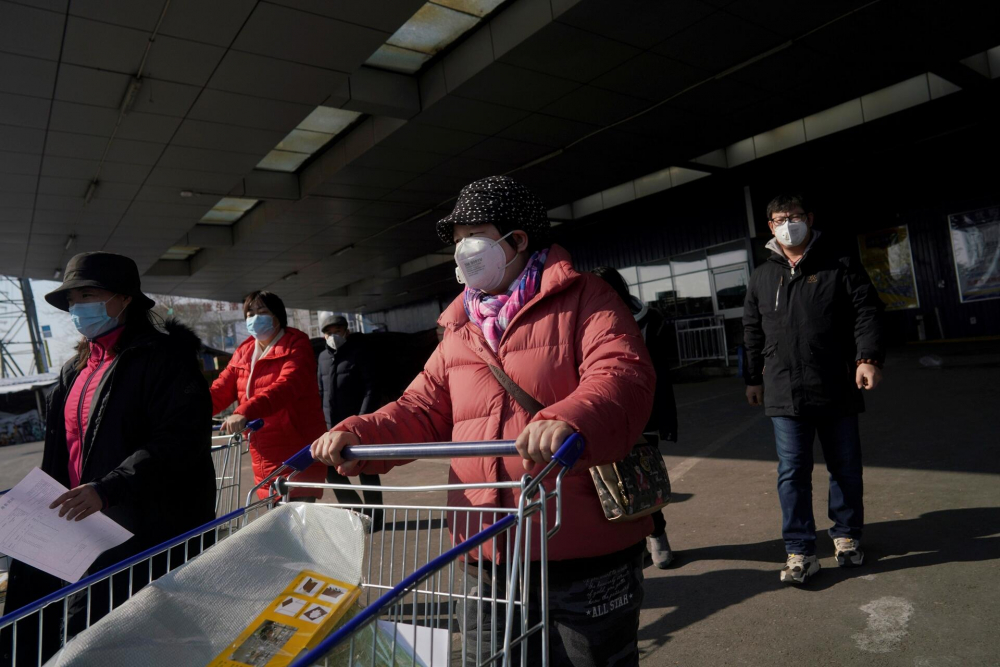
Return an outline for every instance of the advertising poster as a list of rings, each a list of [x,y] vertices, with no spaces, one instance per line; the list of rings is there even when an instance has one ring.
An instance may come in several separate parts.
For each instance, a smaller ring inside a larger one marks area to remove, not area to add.
[[[919,301],[913,269],[912,258],[907,225],[902,225],[859,235],[858,239],[861,258],[864,266],[885,305],[887,311],[902,310],[919,307]]]
[[[967,212],[949,215],[948,219],[954,260],[960,296],[963,302],[1000,298],[1000,206]]]

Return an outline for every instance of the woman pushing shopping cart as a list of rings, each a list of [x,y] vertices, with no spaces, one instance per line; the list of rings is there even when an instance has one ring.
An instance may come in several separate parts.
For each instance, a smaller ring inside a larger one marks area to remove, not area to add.
[[[449,492],[449,505],[479,510],[518,506],[521,490],[501,485],[545,464],[570,434],[578,431],[588,443],[581,465],[563,479],[563,510],[561,531],[548,544],[551,650],[553,664],[588,665],[633,665],[638,662],[637,633],[642,594],[642,565],[645,537],[652,531],[651,519],[609,522],[587,467],[618,462],[630,455],[650,414],[656,377],[638,328],[622,301],[599,277],[574,271],[568,251],[548,241],[548,220],[542,203],[526,188],[508,177],[489,177],[463,188],[452,214],[436,223],[441,242],[455,245],[456,276],[466,288],[438,320],[445,331],[442,342],[403,396],[375,413],[347,419],[312,445],[314,457],[348,475],[387,472],[393,463],[345,460],[342,453],[347,446],[420,441],[516,439],[518,457],[494,456],[452,460],[448,482],[467,486]],[[503,549],[494,544],[482,556],[488,563],[503,562]],[[449,527],[459,542],[473,533],[460,522]],[[528,550],[529,560],[539,560],[539,543]],[[477,624],[489,619],[472,617]]]
[[[263,418],[267,423],[255,437],[249,450],[256,484],[270,474],[287,458],[296,452],[301,442],[313,440],[326,430],[317,381],[317,366],[308,335],[304,332],[288,326],[287,312],[281,298],[269,291],[254,291],[244,298],[243,311],[250,336],[236,350],[226,367],[211,386],[213,410],[219,413],[237,401],[237,408],[222,422],[222,434],[238,432],[250,421]],[[323,481],[327,469],[323,466],[317,465],[301,473],[314,481]],[[297,491],[294,500],[313,501],[322,495],[322,490]]]

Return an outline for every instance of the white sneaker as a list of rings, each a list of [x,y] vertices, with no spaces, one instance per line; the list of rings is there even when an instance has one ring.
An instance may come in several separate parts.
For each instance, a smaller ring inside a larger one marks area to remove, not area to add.
[[[860,566],[863,562],[864,558],[864,554],[860,547],[860,541],[849,537],[839,537],[834,539],[834,543],[836,555],[836,559],[840,567],[853,567]]]
[[[788,583],[798,585],[804,584],[809,578],[819,572],[820,565],[815,555],[807,556],[800,554],[788,554],[786,563],[780,574],[780,578],[783,583]]]
[[[647,536],[647,549],[651,556],[653,564],[660,569],[666,569],[673,562],[674,557],[666,535],[657,537]]]

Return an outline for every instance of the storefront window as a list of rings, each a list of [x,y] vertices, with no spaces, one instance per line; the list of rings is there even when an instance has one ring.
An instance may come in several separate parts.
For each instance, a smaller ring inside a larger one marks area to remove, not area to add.
[[[669,263],[650,265],[638,267],[637,273],[639,283],[665,278],[668,278],[672,275]]]
[[[741,265],[732,268],[714,270],[713,275],[715,286],[717,306],[719,312],[734,309],[742,309],[747,291],[748,276],[746,267]]]
[[[636,285],[639,281],[637,274],[637,267],[633,266],[617,270],[629,286]]]
[[[674,276],[704,270],[708,268],[708,264],[706,260],[706,252],[704,250],[676,256],[670,258],[671,267]]]
[[[673,279],[674,283],[676,308],[676,317],[689,317],[703,315],[710,315],[714,313],[711,289],[711,281],[708,270],[677,276]]]
[[[643,283],[639,285],[641,293],[639,298],[643,301],[651,304],[663,301],[667,302],[673,299],[673,285],[671,279],[666,278]]]
[[[731,265],[748,263],[748,254],[746,245],[742,240],[734,243],[726,244],[708,249],[708,264],[709,268],[717,268]]]
[[[669,318],[682,318],[721,314],[728,318],[738,317],[743,305],[749,273],[748,268],[749,256],[745,241],[737,241],[664,259],[650,264],[629,267],[619,270],[628,285],[631,294],[662,311]]]

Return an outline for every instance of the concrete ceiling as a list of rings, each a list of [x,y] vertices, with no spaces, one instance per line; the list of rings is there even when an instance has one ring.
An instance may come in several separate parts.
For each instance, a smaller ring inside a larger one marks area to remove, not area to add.
[[[997,45],[1000,3],[943,3],[930,0],[665,0],[511,0],[413,76],[365,67],[363,62],[423,4],[423,0],[338,1],[292,0],[158,0],[0,0],[0,273],[48,279],[76,252],[103,249],[135,258],[148,291],[237,301],[246,291],[270,286],[292,307],[378,310],[439,293],[452,275],[449,266],[419,259],[442,249],[431,228],[463,185],[479,177],[518,170],[515,177],[536,190],[548,207],[556,207],[927,71],[945,71],[963,58]],[[258,162],[319,104],[363,113],[362,118],[293,175],[254,169]],[[224,195],[262,200],[229,228],[199,224],[200,218]],[[119,121],[119,108],[133,78],[141,70],[141,84],[132,110]],[[188,260],[161,260],[172,245],[201,248]]]

